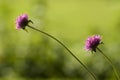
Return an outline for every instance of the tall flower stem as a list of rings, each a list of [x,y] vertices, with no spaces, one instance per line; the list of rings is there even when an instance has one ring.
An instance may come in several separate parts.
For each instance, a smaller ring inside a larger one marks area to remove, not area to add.
[[[27,26],[31,28],[32,28],[32,29],[37,31],[53,39],[63,46],[75,59],[88,71],[94,79],[95,80],[97,80],[96,76],[83,64],[74,54],[69,50],[71,49],[69,49],[59,40],[53,36],[45,32],[35,28],[29,25]]]
[[[120,80],[118,73],[114,65],[113,66],[113,62],[102,52],[104,51],[101,51],[98,47],[97,49],[105,58],[111,65],[116,76],[117,80]]]

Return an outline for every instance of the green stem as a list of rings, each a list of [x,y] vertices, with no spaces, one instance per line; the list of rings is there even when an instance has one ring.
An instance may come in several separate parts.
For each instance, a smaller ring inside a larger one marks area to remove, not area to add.
[[[106,58],[104,59],[108,59],[107,60],[111,65],[116,76],[117,80],[120,80],[118,73],[115,67],[110,59],[98,48],[96,49]]]
[[[95,80],[97,80],[96,77],[85,65],[73,54],[63,43],[53,36],[45,32],[40,30],[28,25],[28,27],[32,28],[32,29],[42,33],[43,34],[53,39],[63,46],[75,59],[88,71],[92,76]]]

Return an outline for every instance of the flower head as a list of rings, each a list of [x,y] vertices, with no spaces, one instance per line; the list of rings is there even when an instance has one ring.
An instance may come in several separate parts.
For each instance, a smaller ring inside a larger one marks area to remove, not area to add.
[[[85,49],[89,51],[90,50],[96,52],[96,49],[99,44],[101,44],[101,36],[99,35],[94,35],[92,36],[87,38],[85,45]]]
[[[22,29],[20,28],[24,29],[25,29],[25,28],[28,24],[29,20],[28,19],[28,15],[27,14],[23,14],[19,16],[18,16],[16,20],[16,29]]]

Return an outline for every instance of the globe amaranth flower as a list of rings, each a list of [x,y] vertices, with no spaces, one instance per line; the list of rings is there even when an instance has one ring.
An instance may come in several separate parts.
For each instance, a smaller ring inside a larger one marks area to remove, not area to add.
[[[30,20],[28,20],[28,15],[27,14],[23,14],[19,16],[18,16],[16,20],[16,29],[25,29],[26,25],[27,27],[29,22],[34,23]]]
[[[96,52],[96,47],[97,49],[98,45],[102,43],[101,40],[101,36],[99,35],[95,35],[88,37],[85,44],[85,49],[89,51],[93,51]]]

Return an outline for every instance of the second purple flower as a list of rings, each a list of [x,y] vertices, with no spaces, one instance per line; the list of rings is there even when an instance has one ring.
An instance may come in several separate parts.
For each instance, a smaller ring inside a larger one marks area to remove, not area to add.
[[[98,45],[102,43],[101,40],[101,36],[99,35],[95,35],[88,37],[85,44],[85,49],[89,51],[90,50],[96,52],[96,47],[97,49]]]

